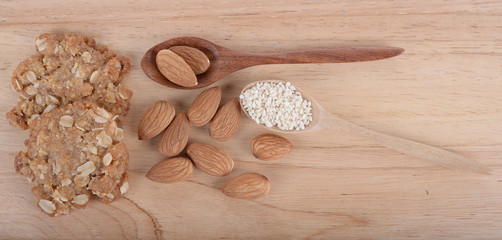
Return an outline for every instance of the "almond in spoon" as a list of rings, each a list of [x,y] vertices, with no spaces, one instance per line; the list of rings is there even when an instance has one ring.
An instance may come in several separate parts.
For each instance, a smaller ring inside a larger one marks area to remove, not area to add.
[[[164,101],[159,101],[148,108],[145,113],[139,125],[138,136],[139,140],[147,140],[152,138],[156,136],[162,132],[169,125],[173,119],[175,114],[175,109],[168,103]]]
[[[187,153],[190,158],[198,168],[207,173],[214,176],[225,176],[229,174],[232,170],[234,165],[234,161],[223,151],[217,148],[207,144],[199,143],[191,143],[187,148]]]
[[[157,53],[156,60],[157,67],[162,74],[170,81],[181,86],[188,87],[192,87],[197,85],[197,79],[194,73],[190,67],[185,61],[184,59],[172,51],[165,49],[167,50],[162,50]]]
[[[183,157],[173,157],[175,158],[170,158],[162,161],[156,164],[150,169],[146,175],[146,177],[153,181],[163,183],[173,182],[180,181],[189,177],[193,170],[193,165],[189,158]]]
[[[185,112],[177,114],[172,122],[166,130],[161,137],[159,141],[159,151],[164,155],[169,157],[173,157],[179,154],[185,147],[187,143],[189,134],[189,123]]]
[[[252,140],[252,152],[255,157],[262,160],[267,161],[275,160],[284,156],[288,153],[293,149],[293,145],[286,138],[273,134],[263,134],[256,137]]]
[[[235,198],[248,199],[255,199],[264,196],[269,192],[270,188],[270,182],[267,177],[257,173],[246,173],[235,178],[231,180],[224,186],[222,190],[225,195]]]
[[[197,75],[206,72],[210,65],[210,62],[207,56],[203,52],[198,49],[192,47],[184,46],[173,46],[168,49],[180,56],[189,65],[193,72]]]
[[[188,110],[188,117],[191,123],[196,126],[200,126],[204,125],[210,121],[213,117],[217,110],[221,99],[221,88],[218,86],[211,88],[204,91],[193,101]]]
[[[236,97],[221,106],[212,120],[210,124],[209,130],[210,136],[219,141],[226,141],[232,138],[232,137],[236,132],[238,128],[240,121],[240,114],[241,114],[239,101]]]

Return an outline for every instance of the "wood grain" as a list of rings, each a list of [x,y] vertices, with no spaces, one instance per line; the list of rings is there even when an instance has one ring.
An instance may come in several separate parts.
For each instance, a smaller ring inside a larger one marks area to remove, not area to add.
[[[133,69],[123,82],[134,90],[130,114],[122,119],[131,160],[131,188],[124,198],[107,205],[92,200],[86,210],[76,210],[64,217],[48,218],[37,208],[26,179],[14,172],[13,161],[15,154],[22,149],[27,134],[11,127],[0,113],[2,163],[0,169],[0,238],[73,239],[157,239],[162,238],[185,239],[251,238],[272,239],[397,239],[410,238],[433,239],[497,239],[502,237],[502,163],[502,60],[502,40],[500,36],[502,4],[498,1],[363,1],[210,1],[190,0],[177,3],[162,1],[95,1],[80,4],[72,1],[27,1],[0,1],[0,77],[5,84],[0,84],[0,111],[5,113],[15,104],[16,98],[8,85],[12,72],[19,62],[35,53],[34,40],[42,32],[75,32],[92,36],[118,53],[131,59]],[[196,169],[187,181],[170,184],[153,183],[143,175],[155,164],[165,158],[157,150],[159,137],[146,141],[137,141],[137,127],[146,108],[158,100],[167,100],[179,112],[183,112],[203,89],[183,91],[168,88],[150,80],[140,68],[140,61],[145,51],[161,41],[182,36],[197,36],[233,49],[252,52],[282,51],[292,49],[349,45],[354,46],[396,46],[406,49],[405,54],[387,60],[361,63],[257,66],[232,73],[216,84],[223,90],[222,103],[239,95],[240,89],[252,81],[268,79],[288,80],[313,96],[325,109],[361,126],[389,134],[441,147],[473,159],[492,168],[491,176],[447,169],[403,155],[352,135],[332,130],[286,136],[296,148],[285,157],[268,163],[258,160],[251,155],[251,139],[268,131],[256,127],[251,120],[243,118],[235,136],[227,142],[218,142],[208,136],[208,126],[190,128],[190,142],[204,142],[224,150],[235,160],[234,172],[219,179]],[[269,194],[257,200],[240,200],[227,197],[220,191],[227,181],[246,172],[258,172],[272,181]]]

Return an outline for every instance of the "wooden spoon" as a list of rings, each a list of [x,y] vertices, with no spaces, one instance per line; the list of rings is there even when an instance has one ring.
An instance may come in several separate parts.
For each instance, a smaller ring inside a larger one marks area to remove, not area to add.
[[[338,130],[360,136],[386,147],[408,155],[426,160],[444,167],[461,169],[486,174],[490,171],[488,167],[479,164],[472,160],[457,154],[435,147],[421,143],[385,134],[364,128],[341,118],[338,116],[327,112],[310,96],[296,87],[296,90],[302,94],[303,98],[311,102],[312,112],[312,121],[304,130],[296,131],[286,131],[280,129],[276,126],[269,128],[262,124],[258,124],[275,132],[286,133],[297,133],[315,131],[326,129]],[[265,80],[251,83],[244,87],[241,94],[250,88],[254,86],[259,82],[285,82],[278,80]],[[241,107],[246,116],[251,118],[247,112],[243,107],[242,101],[240,101]]]
[[[174,88],[183,89],[195,89],[205,87],[238,70],[252,66],[267,64],[286,64],[309,63],[335,63],[354,62],[378,60],[388,58],[399,55],[403,52],[403,48],[385,47],[337,47],[309,49],[270,53],[252,53],[235,51],[215,44],[204,39],[193,37],[181,37],[168,40],[156,45],[146,52],[141,61],[142,68],[146,75],[153,80],[163,85]],[[156,55],[160,50],[167,49],[172,46],[180,46],[180,45],[193,47],[199,49],[207,55],[210,61],[209,69],[204,73],[197,75],[198,85],[191,87],[185,87],[174,84],[165,78],[158,69],[156,63]]]

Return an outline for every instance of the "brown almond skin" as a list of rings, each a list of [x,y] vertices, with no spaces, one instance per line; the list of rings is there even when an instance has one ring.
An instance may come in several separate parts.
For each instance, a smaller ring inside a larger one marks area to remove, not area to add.
[[[209,130],[210,136],[219,141],[226,141],[232,138],[232,137],[237,131],[240,121],[240,114],[241,114],[239,101],[236,97],[221,106],[216,113],[210,124]]]
[[[255,137],[252,141],[252,152],[255,157],[262,160],[267,161],[275,160],[283,157],[293,149],[293,144],[285,138],[274,134],[263,134]]]
[[[189,177],[193,171],[193,165],[190,159],[183,157],[172,157],[174,158],[169,158],[162,161],[156,164],[150,169],[146,175],[147,178],[153,181],[161,183],[167,183],[180,181],[185,179]]]
[[[178,85],[186,87],[192,87],[197,85],[197,79],[194,73],[190,67],[185,61],[184,59],[172,51],[167,49],[158,52],[156,57],[156,61],[157,67],[162,74],[170,81]]]
[[[188,110],[188,117],[191,123],[196,126],[201,126],[206,124],[212,119],[216,112],[220,103],[222,94],[220,86],[216,86],[208,89],[204,91],[193,101]]]
[[[185,60],[185,61],[196,75],[203,73],[209,68],[210,64],[210,62],[206,54],[203,53],[203,52],[196,48],[185,46],[174,46],[169,48],[169,50],[173,51],[175,53]]]
[[[197,167],[201,170],[211,175],[216,176],[225,176],[229,174],[233,169],[234,165],[234,160],[223,151],[217,148],[207,144],[201,143],[191,143],[187,148],[187,153],[190,158]]]
[[[147,140],[152,138],[156,136],[162,132],[169,125],[173,119],[175,114],[175,109],[168,103],[164,101],[159,101],[149,107],[146,111],[139,125],[138,132],[138,140]]]
[[[223,187],[222,192],[226,195],[234,198],[247,199],[256,199],[265,196],[269,192],[270,188],[270,182],[267,177],[257,173],[246,173],[235,178],[231,180]]]
[[[186,114],[183,112],[177,114],[172,122],[165,131],[162,135],[159,141],[159,152],[168,157],[173,157],[179,154],[185,147],[188,141],[189,131],[189,123]]]

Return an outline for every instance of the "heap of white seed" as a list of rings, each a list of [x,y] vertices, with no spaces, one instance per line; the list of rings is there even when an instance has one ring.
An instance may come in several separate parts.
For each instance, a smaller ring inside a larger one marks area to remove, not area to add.
[[[276,126],[282,130],[304,130],[307,125],[312,121],[311,102],[304,99],[303,98],[300,92],[296,91],[296,88],[288,81],[285,85],[281,82],[276,83],[272,82],[266,82],[264,83],[258,83],[254,86],[250,88],[240,95],[240,99],[243,107],[250,117],[259,124],[263,124],[268,127]]]

